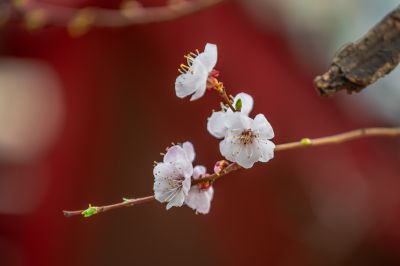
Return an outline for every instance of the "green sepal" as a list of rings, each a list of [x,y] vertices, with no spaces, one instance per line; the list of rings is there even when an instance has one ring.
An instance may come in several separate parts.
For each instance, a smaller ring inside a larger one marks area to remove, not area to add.
[[[236,111],[241,111],[242,107],[242,101],[240,98],[236,101],[235,106]]]

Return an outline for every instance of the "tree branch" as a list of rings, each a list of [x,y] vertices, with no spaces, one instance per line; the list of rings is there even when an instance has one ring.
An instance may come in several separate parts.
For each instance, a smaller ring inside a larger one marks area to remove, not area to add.
[[[359,40],[354,43],[349,44],[337,52],[332,61],[330,69],[324,74],[315,78],[314,84],[320,95],[332,95],[341,90],[347,90],[348,93],[358,92],[375,82],[380,78],[391,72],[397,66],[400,61],[400,5],[381,20]]]
[[[95,214],[96,214],[116,209],[123,207],[127,207],[145,203],[153,201],[155,199],[154,196],[146,196],[148,197],[144,197],[135,199],[124,199],[124,201],[123,202],[99,207],[88,207],[90,208],[94,208],[95,210]],[[78,215],[82,215],[85,210],[79,210],[75,211],[63,211],[64,215],[67,217],[69,217]]]
[[[46,26],[77,27],[86,27],[90,26],[101,27],[124,27],[136,24],[143,24],[161,22],[172,20],[192,14],[219,4],[224,0],[180,0],[176,1],[170,1],[165,6],[153,7],[142,7],[138,1],[124,1],[125,5],[122,5],[121,9],[109,9],[97,7],[74,8],[41,2],[33,1],[22,1],[22,4],[12,6],[13,8],[9,21],[12,22],[31,22],[36,25],[38,22],[40,27]],[[36,19],[36,24],[33,20]]]
[[[374,128],[366,128],[354,130],[330,136],[312,139],[304,138],[299,141],[276,145],[275,152],[309,147],[314,146],[318,146],[336,144],[356,139],[367,137],[393,137],[400,136],[400,127],[396,128],[381,128],[378,127]],[[115,209],[146,203],[155,200],[154,195],[141,198],[133,199],[125,199],[123,202],[115,204],[98,207],[90,207],[86,210],[68,211],[63,211],[64,215],[68,217],[79,215],[84,215],[85,217]],[[192,181],[192,186],[200,183],[209,182],[213,183],[218,179],[241,168],[237,163],[232,163],[221,171],[220,175],[214,174],[206,177]],[[92,213],[86,216],[84,212],[91,208]]]

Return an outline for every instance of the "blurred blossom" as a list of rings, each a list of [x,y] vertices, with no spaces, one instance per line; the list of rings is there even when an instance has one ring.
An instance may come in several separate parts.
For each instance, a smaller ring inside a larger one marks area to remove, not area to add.
[[[28,60],[20,60],[9,58],[0,58],[0,188],[0,213],[13,214],[25,214],[34,211],[41,201],[46,189],[49,176],[43,170],[40,162],[55,140],[61,128],[63,109],[61,89],[55,74],[47,65],[38,61]]]
[[[46,151],[53,142],[59,131],[62,123],[63,106],[60,86],[55,74],[48,66],[41,62],[30,60],[20,60],[7,58],[0,58],[0,160],[22,161],[31,160],[36,158]]]

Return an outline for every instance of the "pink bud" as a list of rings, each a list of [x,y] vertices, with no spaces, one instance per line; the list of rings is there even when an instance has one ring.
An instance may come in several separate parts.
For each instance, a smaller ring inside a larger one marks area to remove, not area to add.
[[[218,175],[219,176],[222,172],[229,164],[229,162],[225,160],[223,160],[216,162],[216,163],[214,167],[214,173]]]

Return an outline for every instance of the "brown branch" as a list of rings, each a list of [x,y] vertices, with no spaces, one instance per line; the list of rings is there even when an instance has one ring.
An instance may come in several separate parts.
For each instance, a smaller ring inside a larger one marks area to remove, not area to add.
[[[400,6],[399,6],[382,19],[382,20],[366,33],[361,39],[354,43],[349,44],[337,52],[332,61],[331,66],[328,71],[324,74],[315,78],[314,83],[315,87],[320,95],[332,95],[341,90],[347,90],[347,93],[358,92],[375,82],[380,78],[391,72],[400,63]]]
[[[120,10],[116,9],[109,9],[97,7],[93,7],[77,8],[61,6],[42,2],[32,1],[28,1],[20,5],[14,6],[11,21],[17,22],[25,21],[28,16],[36,11],[40,11],[41,15],[36,17],[42,21],[41,26],[60,26],[64,27],[77,26],[88,27],[86,26],[107,27],[124,27],[136,24],[143,24],[161,22],[177,19],[206,9],[216,5],[225,0],[188,0],[184,1],[177,1],[158,7],[142,7],[138,1],[126,1],[127,5],[123,6]]]
[[[210,88],[211,88],[216,91],[223,100],[228,107],[234,112],[239,111],[231,104],[233,104],[233,100],[229,97],[224,86],[222,82],[218,81],[218,79],[214,77],[210,77],[207,82],[207,84],[210,84]]]
[[[112,204],[99,207],[92,207],[96,209],[95,213],[97,214],[100,213],[123,207],[127,207],[145,203],[153,201],[155,199],[154,196],[146,196],[148,197],[144,197],[135,199],[127,199],[120,203]],[[67,217],[75,216],[78,215],[82,215],[82,212],[84,212],[84,210],[79,210],[75,211],[63,211],[64,215]]]
[[[312,146],[316,146],[333,144],[337,144],[359,138],[368,137],[377,137],[375,136],[391,137],[400,136],[400,127],[394,128],[388,128],[376,127],[374,128],[366,128],[354,130],[330,136],[312,139],[305,138],[298,142],[294,142],[282,144],[276,146],[275,151],[280,151],[299,148],[303,148]]]
[[[350,131],[343,133],[330,136],[312,139],[305,138],[299,141],[276,145],[275,152],[315,146],[337,144],[364,137],[393,137],[400,136],[400,127],[398,128],[367,128]],[[124,200],[124,202],[115,204],[98,207],[91,207],[96,209],[93,214],[97,214],[103,212],[123,207],[127,207],[153,201],[155,196],[149,196],[141,198]],[[219,175],[215,174],[197,180],[193,180],[192,185],[207,182],[213,182],[222,177],[241,168],[237,163],[232,163],[224,169]],[[63,211],[64,215],[68,217],[80,215],[86,210],[80,210],[76,211]]]

